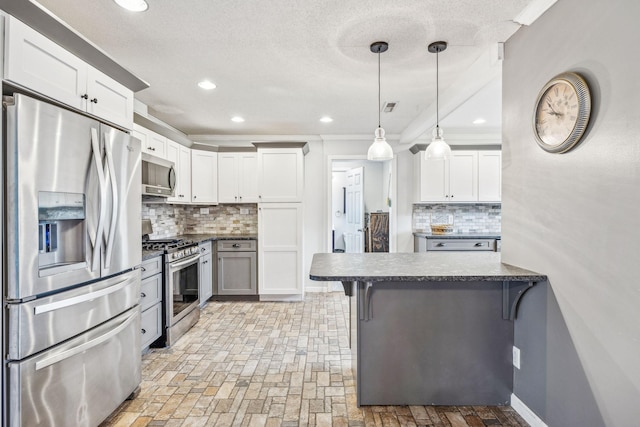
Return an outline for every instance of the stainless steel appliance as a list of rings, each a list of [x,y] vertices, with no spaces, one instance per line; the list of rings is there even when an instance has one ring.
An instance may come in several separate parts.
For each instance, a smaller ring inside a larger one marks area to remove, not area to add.
[[[176,179],[176,175],[173,162],[151,155],[147,153],[142,153],[142,194],[163,197],[173,197],[175,193]]]
[[[5,220],[3,298],[5,398],[8,426],[47,425],[97,425],[139,386],[141,379],[140,336],[140,272],[135,268],[141,263],[140,230],[140,142],[124,132],[101,123],[94,119],[18,93],[3,101],[6,125],[3,136],[6,200],[3,213]]]
[[[198,261],[201,255],[197,243],[187,240],[175,239],[143,240],[143,248],[150,250],[164,250],[164,289],[165,317],[164,334],[155,344],[170,346],[196,323],[200,318],[199,301],[199,270]]]

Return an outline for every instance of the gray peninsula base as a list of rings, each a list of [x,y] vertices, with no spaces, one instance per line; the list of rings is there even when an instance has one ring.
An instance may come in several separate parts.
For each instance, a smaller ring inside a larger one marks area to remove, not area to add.
[[[350,337],[353,371],[356,381],[358,405],[509,405],[513,386],[512,350],[514,338],[514,323],[518,303],[523,294],[536,283],[547,280],[546,276],[501,263],[498,253],[423,253],[419,254],[314,254],[310,275],[312,280],[341,281],[350,300]]]

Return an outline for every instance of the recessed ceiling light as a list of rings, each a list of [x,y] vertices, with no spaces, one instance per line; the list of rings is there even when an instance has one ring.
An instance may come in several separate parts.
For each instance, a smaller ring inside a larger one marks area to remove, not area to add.
[[[482,124],[486,123],[486,120],[482,118],[478,118],[476,119],[471,123],[478,125],[478,124]]]
[[[245,120],[245,119],[239,116],[235,116],[231,118],[232,121],[238,123],[244,122]]]
[[[333,121],[333,119],[332,118],[328,116],[323,116],[325,117],[320,118],[320,121],[324,123],[329,123]]]
[[[207,90],[211,90],[216,88],[216,85],[210,81],[206,80],[204,80],[200,82],[199,81],[198,86],[201,88]]]
[[[127,10],[134,12],[142,12],[148,10],[148,3],[144,0],[114,0],[119,6]]]

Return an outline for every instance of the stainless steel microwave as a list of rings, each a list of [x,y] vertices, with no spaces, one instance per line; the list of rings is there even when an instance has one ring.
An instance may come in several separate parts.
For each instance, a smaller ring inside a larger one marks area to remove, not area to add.
[[[173,162],[143,152],[141,156],[142,162],[142,194],[163,197],[172,197],[175,195],[176,175]]]

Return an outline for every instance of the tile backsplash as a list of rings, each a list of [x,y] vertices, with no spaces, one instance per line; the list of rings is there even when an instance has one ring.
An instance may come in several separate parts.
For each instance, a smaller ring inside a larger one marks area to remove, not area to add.
[[[430,227],[431,213],[435,216],[449,215],[453,215],[454,233],[501,233],[501,204],[433,204],[423,205],[413,204],[413,222],[412,226],[414,231],[430,231]]]
[[[207,206],[187,205],[175,205],[163,203],[142,203],[142,218],[151,220],[154,232],[149,237],[155,239],[182,234],[257,234],[257,204],[242,204]],[[246,213],[241,213],[241,209],[246,209]],[[208,213],[203,213],[203,210],[208,210]]]

